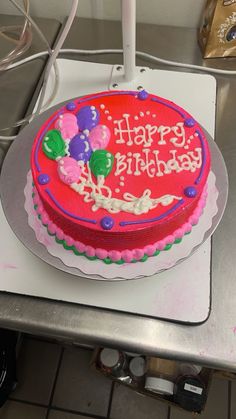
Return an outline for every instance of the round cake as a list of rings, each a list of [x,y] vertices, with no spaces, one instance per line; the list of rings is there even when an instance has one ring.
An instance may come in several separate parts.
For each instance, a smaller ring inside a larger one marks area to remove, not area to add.
[[[31,158],[31,167],[33,179],[33,198],[37,214],[50,235],[55,235],[56,241],[79,256],[83,255],[92,260],[100,259],[107,263],[127,263],[146,260],[151,256],[157,256],[160,251],[166,251],[181,241],[185,234],[189,234],[201,215],[205,205],[207,194],[207,181],[210,168],[210,154],[207,141],[201,128],[191,115],[176,104],[142,90],[143,91],[109,91],[86,96],[71,101],[57,111],[46,121],[37,134],[33,144]]]

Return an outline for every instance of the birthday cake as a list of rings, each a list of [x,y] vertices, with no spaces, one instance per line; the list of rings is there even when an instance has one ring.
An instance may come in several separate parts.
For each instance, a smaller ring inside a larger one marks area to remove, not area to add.
[[[210,154],[207,141],[200,126],[188,112],[172,102],[143,91],[109,91],[86,96],[71,101],[51,115],[38,132],[33,144],[31,156],[31,168],[33,179],[33,198],[35,211],[50,235],[67,250],[92,260],[100,259],[106,263],[129,263],[146,260],[177,245],[198,221],[203,211],[207,197],[207,181],[210,168]]]

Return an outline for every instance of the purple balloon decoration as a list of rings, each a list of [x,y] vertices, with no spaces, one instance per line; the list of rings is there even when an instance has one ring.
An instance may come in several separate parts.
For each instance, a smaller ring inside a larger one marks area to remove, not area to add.
[[[71,157],[78,161],[83,161],[85,164],[90,159],[92,152],[88,137],[85,134],[81,133],[73,137],[69,144],[69,149],[70,157]]]
[[[85,106],[79,110],[77,114],[77,118],[78,124],[80,131],[89,130],[89,131],[97,125],[98,125],[100,118],[100,114],[98,110],[93,106]]]

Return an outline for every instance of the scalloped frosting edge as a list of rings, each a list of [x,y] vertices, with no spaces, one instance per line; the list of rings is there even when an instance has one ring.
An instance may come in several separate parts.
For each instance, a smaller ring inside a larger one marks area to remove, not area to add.
[[[177,244],[181,242],[183,237],[191,232],[193,226],[197,224],[206,204],[207,194],[207,184],[206,184],[200,198],[197,206],[187,221],[179,228],[175,230],[172,234],[167,236],[163,239],[153,244],[147,245],[143,248],[136,248],[131,250],[127,249],[121,251],[115,250],[108,250],[100,248],[95,248],[89,245],[86,245],[79,241],[77,241],[67,235],[51,221],[43,206],[42,202],[34,185],[33,186],[33,191],[32,196],[35,210],[42,223],[47,229],[48,234],[55,237],[56,242],[63,245],[66,250],[72,250],[76,256],[85,256],[90,260],[100,260],[107,264],[114,263],[119,264],[141,262],[145,262],[149,257],[156,256],[162,251],[170,250],[173,244]]]

